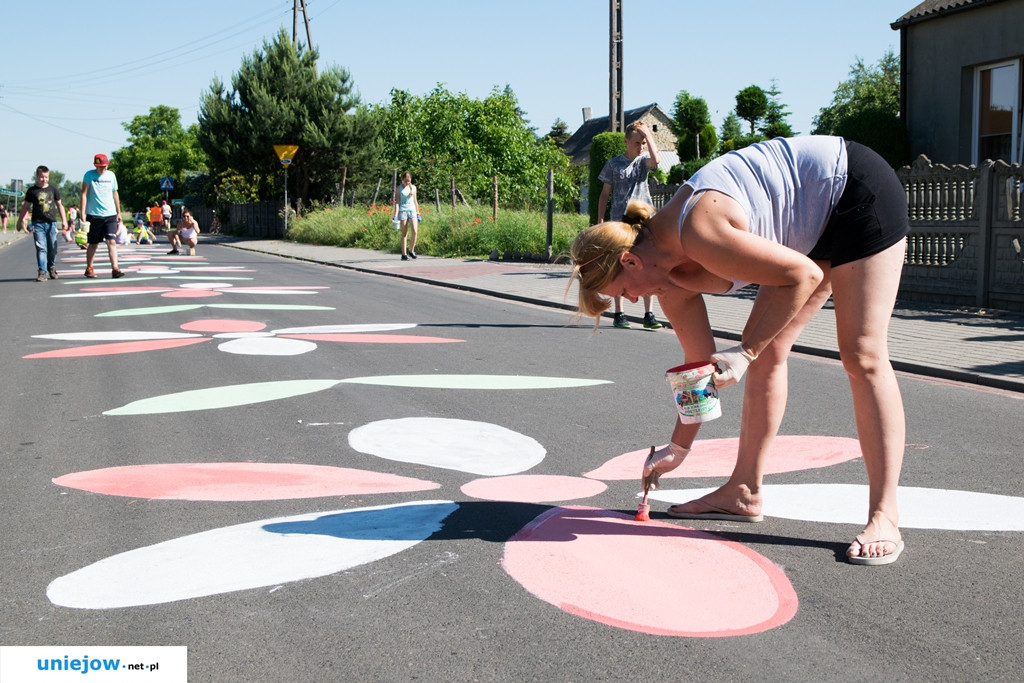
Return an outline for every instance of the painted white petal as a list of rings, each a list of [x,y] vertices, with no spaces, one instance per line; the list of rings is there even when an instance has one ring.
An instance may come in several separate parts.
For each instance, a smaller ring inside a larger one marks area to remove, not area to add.
[[[213,335],[214,338],[221,339],[232,339],[255,338],[273,337],[275,335],[271,332],[231,332],[227,333],[218,333]]]
[[[315,350],[318,346],[313,342],[303,340],[285,339],[270,337],[258,337],[256,338],[244,338],[227,341],[218,346],[219,350],[229,353],[243,355],[290,356],[303,354]]]
[[[178,286],[184,289],[216,289],[232,287],[232,284],[223,282],[198,282],[194,283],[183,283]]]
[[[287,328],[274,330],[274,334],[335,334],[380,332],[414,328],[418,325],[414,323],[396,323],[394,324],[363,324],[329,325]]]
[[[900,527],[972,531],[1024,531],[1024,498],[968,491],[909,487],[898,487]],[[762,489],[764,497],[763,511],[765,515],[799,520],[863,525],[868,503],[868,487],[864,485],[838,484],[809,484],[805,485],[765,485]],[[705,495],[714,489],[689,489],[685,490],[657,490],[649,493],[651,499],[673,504],[682,503]]]
[[[338,384],[340,380],[311,379],[309,380],[288,380],[214,387],[162,395],[136,401],[121,407],[106,411],[102,414],[111,416],[122,415],[158,414],[197,411],[255,404],[313,393],[328,389]]]
[[[54,605],[86,609],[108,609],[164,603],[325,576],[382,559],[418,544],[440,530],[444,519],[459,507],[451,501],[423,501],[396,505],[332,511],[269,519],[207,531],[114,555],[52,581],[47,588],[47,596]]]
[[[143,340],[189,338],[198,337],[202,335],[187,333],[128,331],[108,331],[106,332],[92,332],[62,333],[42,335],[33,335],[33,338],[51,339],[69,341],[126,341]]]
[[[122,317],[148,315],[154,315],[192,310],[202,308],[203,304],[180,304],[174,305],[140,308],[123,309],[105,312],[96,314],[95,317]]]
[[[547,453],[544,447],[534,439],[495,424],[453,419],[429,418],[405,418],[377,421],[352,430],[349,435],[349,444],[355,450],[390,460],[424,465],[486,476],[508,475],[526,471],[542,461]]]

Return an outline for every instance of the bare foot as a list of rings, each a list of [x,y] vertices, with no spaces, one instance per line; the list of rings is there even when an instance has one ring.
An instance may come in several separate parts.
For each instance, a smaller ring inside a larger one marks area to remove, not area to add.
[[[681,504],[671,506],[666,513],[670,516],[686,519],[716,519],[751,522],[762,521],[762,497],[760,493],[754,493],[745,485],[726,485],[698,499]]]
[[[880,564],[895,561],[902,549],[902,538],[898,528],[892,521],[880,513],[876,513],[868,524],[848,548],[847,556],[852,562],[860,563],[864,560],[875,560],[869,564]]]

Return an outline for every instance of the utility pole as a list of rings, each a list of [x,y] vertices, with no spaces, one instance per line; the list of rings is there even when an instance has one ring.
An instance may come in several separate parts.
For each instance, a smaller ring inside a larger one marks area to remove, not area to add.
[[[299,11],[303,16],[307,41],[307,48],[312,52],[313,45],[308,14],[308,8],[305,0],[293,0],[293,43],[297,48],[298,21]]]
[[[622,71],[623,57],[622,14],[622,0],[610,0],[610,62],[609,95],[609,119],[611,132],[625,132],[625,114],[623,106],[623,75]]]

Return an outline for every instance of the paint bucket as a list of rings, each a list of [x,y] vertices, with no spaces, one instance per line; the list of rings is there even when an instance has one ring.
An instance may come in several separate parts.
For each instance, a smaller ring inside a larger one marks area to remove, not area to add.
[[[686,424],[698,424],[721,417],[721,408],[717,392],[712,377],[716,368],[706,360],[675,367],[666,371],[666,380],[670,383],[681,423]]]

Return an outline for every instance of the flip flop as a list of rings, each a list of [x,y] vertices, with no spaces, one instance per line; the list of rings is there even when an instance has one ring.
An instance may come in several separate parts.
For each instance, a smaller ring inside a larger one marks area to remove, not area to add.
[[[886,565],[893,563],[897,560],[904,549],[904,543],[902,540],[898,542],[887,540],[872,541],[872,543],[889,543],[894,544],[895,548],[893,552],[875,557],[868,557],[857,555],[847,555],[847,562],[857,565],[870,566]],[[867,544],[858,541],[862,548]]]
[[[719,520],[752,523],[761,522],[764,518],[763,514],[753,515],[744,515],[732,513],[720,508],[717,508],[706,503],[702,502],[702,504],[712,509],[708,512],[696,513],[677,512],[672,509],[677,506],[672,506],[667,509],[666,514],[671,517],[680,519],[701,520]]]

